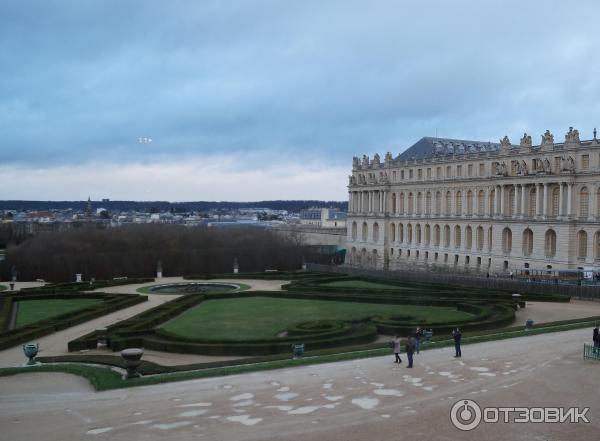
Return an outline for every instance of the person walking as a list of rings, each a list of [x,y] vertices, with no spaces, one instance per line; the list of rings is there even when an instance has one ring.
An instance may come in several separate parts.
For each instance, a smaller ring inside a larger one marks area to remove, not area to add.
[[[417,327],[413,335],[414,339],[416,353],[419,354],[420,352],[420,342],[421,338],[423,335],[423,330],[421,327]]]
[[[402,363],[402,361],[400,357],[401,345],[401,340],[399,336],[395,335],[393,339],[391,340],[390,345],[392,348],[395,355],[395,359],[394,363]]]
[[[411,335],[409,335],[406,342],[405,349],[408,360],[408,363],[407,368],[412,368],[413,366],[413,356],[415,349],[415,345],[413,339]]]
[[[462,333],[461,333],[459,328],[457,326],[452,332],[452,336],[454,340],[455,348],[455,358],[460,358],[461,356],[461,341]]]
[[[593,331],[593,344],[596,351],[600,348],[600,333],[599,326],[597,323]]]

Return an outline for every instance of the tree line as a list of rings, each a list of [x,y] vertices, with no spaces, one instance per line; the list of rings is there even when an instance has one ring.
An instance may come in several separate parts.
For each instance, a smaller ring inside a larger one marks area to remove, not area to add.
[[[89,227],[64,231],[44,233],[31,237],[19,244],[8,244],[5,261],[0,262],[0,276],[4,281],[10,278],[13,265],[17,270],[19,280],[34,280],[40,278],[51,282],[72,281],[77,273],[81,273],[85,279],[110,279],[116,277],[152,277],[156,275],[157,263],[161,262],[164,277],[191,274],[227,273],[232,272],[234,258],[239,262],[240,272],[262,271],[266,269],[295,270],[300,268],[304,257],[309,251],[292,238],[285,238],[268,230],[252,227],[218,228],[144,224],[105,229]],[[320,257],[310,256],[314,260]]]

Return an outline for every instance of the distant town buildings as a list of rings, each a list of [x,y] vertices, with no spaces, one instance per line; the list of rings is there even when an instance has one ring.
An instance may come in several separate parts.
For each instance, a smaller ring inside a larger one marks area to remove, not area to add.
[[[347,213],[335,208],[309,208],[300,212],[300,224],[313,226],[321,228],[346,228],[346,221]]]

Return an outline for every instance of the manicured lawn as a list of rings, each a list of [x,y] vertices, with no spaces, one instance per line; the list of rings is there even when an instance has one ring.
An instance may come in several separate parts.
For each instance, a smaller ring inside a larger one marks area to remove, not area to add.
[[[361,288],[394,289],[405,289],[401,286],[382,283],[365,281],[357,280],[349,280],[347,281],[335,281],[321,284],[321,286],[337,287],[342,288]]]
[[[318,320],[342,320],[346,321],[362,319],[377,315],[391,316],[396,315],[411,315],[427,323],[467,318],[471,315],[452,308],[410,305],[392,305],[315,300],[283,299],[260,297],[209,300],[194,307],[164,325],[164,329],[179,336],[223,340],[246,340],[266,338],[272,338],[295,323]]]
[[[27,325],[34,322],[65,313],[81,309],[101,302],[103,300],[95,299],[75,298],[77,299],[56,299],[19,301],[18,304],[16,323],[15,327],[19,327]]]

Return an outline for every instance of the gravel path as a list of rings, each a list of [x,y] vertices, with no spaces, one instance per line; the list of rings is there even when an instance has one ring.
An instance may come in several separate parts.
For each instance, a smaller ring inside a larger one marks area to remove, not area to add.
[[[214,440],[333,440],[348,441],[412,439],[419,440],[597,440],[600,421],[598,378],[600,363],[581,360],[582,342],[590,340],[591,330],[586,329],[464,346],[462,359],[454,359],[451,348],[426,351],[415,357],[415,366],[412,370],[393,363],[392,356],[262,372],[257,373],[95,393],[81,379],[62,374],[30,374],[0,379],[0,425],[6,440],[85,440],[100,439],[123,440],[201,439]],[[461,432],[452,426],[449,417],[451,407],[458,399],[473,399],[483,406],[590,406],[590,424],[551,424],[483,423],[472,432]]]

